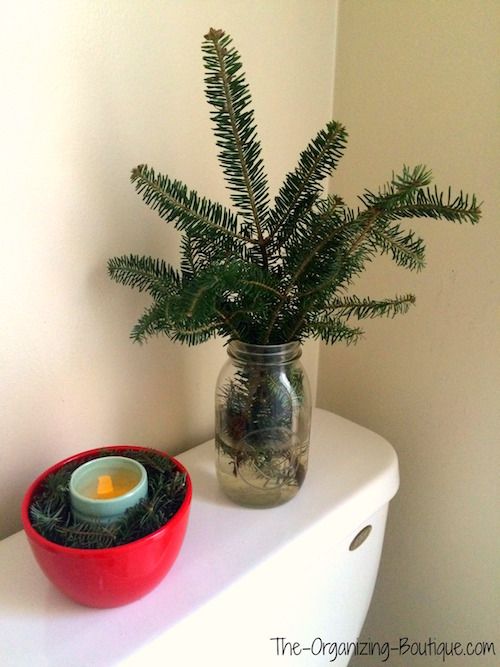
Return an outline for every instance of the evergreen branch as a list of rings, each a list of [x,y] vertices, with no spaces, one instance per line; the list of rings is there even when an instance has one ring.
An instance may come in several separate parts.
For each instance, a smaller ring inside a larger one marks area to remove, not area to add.
[[[345,218],[344,212],[345,204],[342,198],[335,194],[329,194],[325,197],[321,198],[316,198],[314,203],[315,207],[315,212],[319,220],[324,221],[335,221],[338,217]]]
[[[470,198],[461,191],[458,195],[453,196],[449,187],[446,195],[436,187],[431,190],[428,186],[432,179],[432,173],[421,164],[411,169],[405,165],[401,175],[392,177],[392,180],[376,193],[367,190],[360,198],[367,208],[382,208],[392,220],[400,218],[419,217],[443,218],[451,221],[477,223],[481,214],[480,205],[474,195]]]
[[[299,302],[307,302],[313,295],[326,295],[335,290],[345,283],[350,281],[353,275],[358,269],[356,259],[347,262],[343,256],[340,248],[333,260],[327,268],[321,281],[315,281],[311,287],[302,289],[297,293],[296,297]]]
[[[407,202],[393,208],[391,214],[392,219],[417,217],[418,218],[427,217],[435,219],[445,219],[452,222],[477,224],[481,216],[481,205],[477,200],[476,196],[469,197],[461,192],[454,197],[449,188],[446,199],[443,193],[435,187],[433,190],[427,189],[419,191]]]
[[[352,255],[365,240],[377,222],[383,219],[383,210],[377,207],[373,207],[366,210],[359,215],[353,222],[358,225],[361,225],[362,229],[351,244],[347,251],[347,256]]]
[[[189,234],[185,234],[181,240],[181,259],[180,261],[183,278],[188,279],[194,277],[198,272],[196,252],[193,246],[193,241]]]
[[[293,295],[298,308],[293,312],[291,318],[292,328],[285,327],[287,340],[290,341],[303,338],[303,332],[308,330],[306,326],[310,318],[320,313],[324,313],[326,305],[331,297],[344,290],[352,281],[354,275],[362,270],[366,257],[366,251],[360,251],[352,257],[345,257],[341,242],[338,248],[334,248],[334,254],[331,260],[327,256],[312,262],[312,271],[307,280],[299,285],[301,289]]]
[[[260,156],[260,144],[256,137],[256,130],[253,111],[248,109],[251,100],[249,90],[243,74],[237,74],[241,68],[241,64],[238,52],[231,45],[232,40],[220,30],[211,29],[205,37],[203,48],[205,55],[204,59],[207,72],[206,83],[206,94],[208,102],[217,109],[211,114],[215,125],[215,134],[219,139],[218,145],[222,148],[219,159],[232,194],[232,199],[247,221],[251,220],[249,227],[255,230],[261,250],[264,266],[267,266],[267,256],[263,241],[263,227],[268,205],[268,190],[267,181]]]
[[[111,448],[66,464],[46,478],[41,488],[34,496],[29,509],[30,519],[34,529],[51,542],[72,548],[99,549],[123,545],[141,538],[163,526],[177,511],[185,498],[186,490],[186,476],[176,468],[170,459],[152,450],[115,450]],[[69,495],[69,480],[74,469],[91,458],[115,455],[131,457],[146,466],[148,478],[148,497],[129,510],[115,523],[108,525],[96,521],[88,522],[78,520],[73,517]]]
[[[264,336],[264,344],[267,344],[270,338],[272,330],[277,320],[281,310],[286,302],[289,296],[295,288],[299,280],[302,275],[317,256],[331,241],[350,225],[350,220],[339,227],[333,227],[329,233],[318,241],[312,248],[308,248],[307,253],[289,281],[287,286],[281,294],[281,298],[269,318],[269,323]]]
[[[331,300],[325,310],[325,314],[348,319],[353,316],[359,319],[363,319],[383,316],[392,317],[397,315],[406,313],[411,305],[415,303],[415,295],[408,294],[403,296],[392,299],[374,300],[367,298],[361,299],[356,296],[351,296],[343,298],[338,297]]]
[[[432,179],[432,172],[423,165],[418,165],[412,169],[404,164],[401,174],[398,175],[392,174],[392,179],[375,193],[367,189],[359,198],[367,208],[382,207],[385,211],[393,207],[391,206],[399,206],[403,202],[412,197],[416,192],[430,183]]]
[[[93,522],[75,521],[72,525],[68,526],[60,527],[57,531],[59,538],[65,546],[80,548],[109,548],[115,545],[117,531],[113,527],[97,527]]]
[[[189,319],[197,314],[201,308],[205,306],[211,295],[217,288],[220,284],[220,278],[215,277],[208,283],[198,285],[197,289],[189,293],[186,315]],[[209,297],[208,299],[203,297]]]
[[[308,334],[316,339],[318,338],[328,344],[333,344],[337,342],[343,342],[347,344],[356,343],[360,337],[364,333],[361,329],[350,327],[338,319],[323,319],[319,318],[311,321],[308,325]]]
[[[399,219],[417,217],[443,218],[451,221],[477,223],[482,212],[474,194],[469,203],[469,196],[461,193],[453,198],[450,187],[447,197],[435,187],[432,191],[426,186],[431,181],[431,172],[421,165],[411,169],[405,166],[401,175],[392,177],[392,181],[375,193],[367,190],[359,199],[368,207],[353,220],[366,220],[363,231],[353,245],[352,249],[356,248],[374,228],[373,240],[386,252],[390,250],[397,262],[410,268],[422,268],[424,246],[422,240],[414,238],[413,233],[403,237],[399,227],[387,229],[387,223]],[[375,231],[375,224],[381,223]]]
[[[206,96],[209,103],[222,167],[237,212],[202,197],[182,184],[141,165],[132,171],[132,181],[143,200],[167,222],[173,221],[182,234],[180,273],[161,260],[134,256],[110,259],[107,267],[111,277],[119,283],[150,292],[155,301],[132,330],[132,338],[142,341],[149,335],[164,332],[172,339],[195,344],[217,334],[256,344],[279,343],[312,335],[331,343],[337,340],[355,341],[361,331],[349,329],[340,318],[392,315],[405,311],[413,301],[411,295],[378,301],[344,296],[354,278],[377,253],[388,254],[397,265],[418,271],[424,266],[425,242],[398,222],[413,217],[476,223],[482,212],[476,197],[430,189],[432,174],[424,165],[404,168],[377,191],[365,190],[359,198],[363,206],[356,211],[346,208],[340,196],[321,196],[322,181],[334,171],[346,145],[347,132],[341,124],[333,121],[320,131],[300,155],[296,169],[288,174],[269,212],[268,190],[249,92],[238,52],[233,48],[231,37],[211,28],[203,44]]]
[[[389,227],[389,223],[399,219],[428,217],[435,219],[443,218],[451,221],[477,223],[481,213],[480,207],[474,194],[471,200],[461,192],[458,196],[453,197],[449,188],[447,197],[435,187],[433,191],[423,187],[430,181],[430,172],[420,165],[412,170],[405,166],[401,176],[396,177],[377,194],[367,191],[360,199],[369,207],[352,218],[354,222],[363,222],[363,229],[349,249],[350,254],[368,238],[383,253],[391,253],[393,260],[399,265],[414,270],[420,270],[424,265],[425,246],[423,240],[415,237],[414,232],[404,233],[399,226]]]
[[[282,294],[278,290],[271,286],[259,281],[254,280],[245,279],[241,281],[243,285],[250,287],[255,287],[261,290],[266,291],[275,296],[281,298]]]
[[[279,259],[283,258],[288,260],[289,256],[294,254],[297,247],[304,243],[304,237],[308,235],[311,231],[310,227],[314,220],[324,223],[328,222],[334,224],[339,212],[331,208],[329,214],[325,212],[320,212],[321,200],[316,193],[303,198],[287,219],[284,225],[279,228],[274,236],[268,237],[270,242],[269,251],[271,257],[270,264],[272,268],[279,267]]]
[[[280,295],[273,280],[257,267],[246,264],[240,261],[234,261],[221,266],[215,266],[201,272],[192,280],[186,283],[176,296],[169,300],[167,312],[174,330],[186,326],[199,328],[207,325],[212,326],[214,322],[232,337],[240,333],[239,324],[250,316],[254,321],[260,311],[264,310],[269,299],[276,300]]]
[[[166,305],[164,301],[158,301],[146,309],[144,313],[132,329],[130,336],[134,342],[144,343],[148,337],[163,333],[170,336],[171,326],[166,316]]]
[[[170,335],[172,340],[191,345],[199,344],[208,340],[216,335],[218,331],[224,324],[223,320],[198,325],[194,323],[190,324],[177,324],[173,327]]]
[[[248,340],[250,343],[252,339],[252,333],[255,329],[256,319],[255,311],[248,308],[232,308],[231,304],[224,304],[221,307],[216,309],[216,314],[221,322],[220,334],[228,336],[229,340]]]
[[[175,221],[175,227],[194,235],[202,236],[209,233],[216,243],[218,238],[213,234],[220,234],[222,238],[234,242],[230,248],[241,248],[241,242],[248,243],[258,242],[239,233],[237,217],[220,204],[211,202],[205,198],[200,198],[194,190],[188,191],[187,187],[179,181],[174,181],[167,177],[157,173],[145,165],[140,165],[132,170],[131,180],[135,185],[136,190],[142,197],[144,201],[152,210],[156,210],[161,218],[168,222]]]
[[[242,262],[235,261],[220,265],[211,266],[199,272],[191,280],[185,280],[181,288],[175,296],[168,301],[168,315],[173,323],[191,321],[199,324],[213,322],[216,305],[223,301],[228,290],[234,290],[241,276],[247,274],[247,266]]]
[[[238,330],[233,326],[232,319],[236,314],[234,312],[232,317],[228,316],[223,312],[219,309],[216,309],[216,313],[222,322],[229,337],[235,340],[240,340],[240,334]],[[238,311],[238,314],[242,313],[244,311]]]
[[[291,328],[284,326],[284,331],[286,331],[286,342],[291,342],[302,339],[304,331],[307,331],[307,323],[312,314],[316,312],[312,305],[311,301],[305,300],[298,300],[301,304],[301,308],[299,312],[295,313],[295,315],[292,319],[292,323]]]
[[[111,278],[119,283],[132,288],[136,288],[140,291],[146,291],[154,297],[166,296],[173,293],[178,289],[180,280],[178,273],[161,259],[155,259],[146,256],[130,255],[128,256],[115,257],[108,260],[108,273]]]
[[[209,242],[206,234],[202,236],[192,235],[186,232],[181,239],[180,246],[180,259],[181,271],[183,280],[189,280],[215,265],[222,264],[232,258],[235,254],[239,254],[242,260],[248,260],[248,256],[246,248],[242,245],[241,249],[236,252],[230,252],[228,248],[221,246],[217,241],[213,243]]]
[[[397,176],[393,175],[392,180],[379,190],[376,194],[367,189],[359,199],[368,207],[354,218],[353,223],[361,223],[362,229],[348,250],[348,254],[352,254],[367,238],[378,223],[385,223],[398,217],[397,209],[408,205],[418,193],[420,189],[430,182],[431,174],[424,166],[419,165],[412,169],[405,165],[401,174]],[[418,257],[413,260],[418,262]],[[401,253],[395,256],[400,257]]]
[[[46,535],[54,533],[64,529],[66,519],[64,513],[64,508],[58,499],[55,501],[51,498],[42,503],[37,499],[33,502],[30,508],[30,518],[32,522],[38,529],[41,533]]]
[[[371,236],[374,246],[383,253],[381,254],[390,253],[394,261],[400,266],[419,271],[425,266],[425,246],[422,238],[416,238],[413,232],[407,233],[398,225],[393,227],[379,228],[373,229]]]
[[[269,245],[275,236],[287,222],[304,198],[308,198],[311,207],[321,189],[320,185],[324,178],[331,175],[342,155],[346,143],[347,133],[344,127],[339,123],[332,121],[327,124],[326,128],[321,130],[301,155],[296,169],[287,176],[275,202],[275,207],[270,216],[272,230],[266,241]]]

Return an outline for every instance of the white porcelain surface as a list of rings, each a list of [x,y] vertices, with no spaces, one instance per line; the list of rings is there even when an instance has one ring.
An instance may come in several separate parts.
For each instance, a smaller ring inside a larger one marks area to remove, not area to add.
[[[256,510],[233,506],[218,489],[215,477],[213,443],[207,442],[177,457],[189,470],[193,484],[193,501],[186,539],[177,562],[160,586],[139,602],[112,610],[97,610],[78,606],[59,593],[44,577],[35,562],[22,531],[0,542],[0,663],[4,667],[63,667],[97,667],[161,665],[176,659],[189,665],[216,664],[220,667],[291,665],[312,667],[329,663],[326,659],[306,653],[288,658],[277,656],[273,637],[283,636],[307,647],[317,637],[329,642],[355,640],[370,601],[383,539],[387,505],[397,490],[399,481],[396,453],[382,437],[326,411],[314,409],[309,472],[301,492],[290,502],[274,509]],[[347,549],[354,535],[369,522],[374,528],[362,547],[352,552]],[[339,659],[333,665],[347,664]]]

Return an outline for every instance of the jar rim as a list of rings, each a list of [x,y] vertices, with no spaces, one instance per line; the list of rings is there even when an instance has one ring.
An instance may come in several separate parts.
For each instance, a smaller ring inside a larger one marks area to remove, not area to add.
[[[301,344],[298,340],[279,344],[259,344],[247,343],[237,340],[231,340],[228,344],[228,355],[233,358],[240,359],[244,358],[274,361],[278,359],[285,361],[292,361],[300,357],[302,353]]]

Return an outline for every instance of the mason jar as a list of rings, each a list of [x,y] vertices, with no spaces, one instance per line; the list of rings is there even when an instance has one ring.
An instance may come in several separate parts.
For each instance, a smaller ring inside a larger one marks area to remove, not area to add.
[[[300,360],[302,350],[298,341],[276,345],[257,345],[231,341],[227,346],[228,358],[218,377],[216,392],[216,419],[215,432],[217,477],[223,492],[236,503],[252,507],[272,507],[286,502],[295,496],[303,483],[307,471],[311,414],[311,403],[309,381]]]

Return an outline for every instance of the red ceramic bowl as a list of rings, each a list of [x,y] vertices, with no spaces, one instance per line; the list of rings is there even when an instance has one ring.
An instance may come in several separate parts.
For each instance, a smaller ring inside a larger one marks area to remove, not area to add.
[[[102,447],[77,454],[54,465],[39,476],[26,492],[22,505],[22,516],[23,526],[36,560],[49,580],[65,594],[80,604],[93,607],[106,608],[127,604],[144,596],[160,583],[174,562],[180,550],[186,530],[192,494],[191,480],[185,468],[176,460],[162,452],[158,453],[171,459],[177,468],[186,474],[186,494],[183,502],[176,514],[160,529],[136,541],[120,546],[101,549],[84,549],[62,546],[47,540],[32,527],[29,517],[29,509],[33,497],[44,479],[65,464],[99,452]],[[112,446],[112,450],[143,450],[147,448],[131,446]]]

